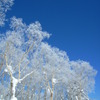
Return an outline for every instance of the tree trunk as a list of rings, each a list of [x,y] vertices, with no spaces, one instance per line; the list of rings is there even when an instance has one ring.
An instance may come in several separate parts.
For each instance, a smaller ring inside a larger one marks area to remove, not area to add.
[[[11,98],[12,98],[14,94],[13,93],[13,83],[11,79],[10,89],[11,87]]]
[[[52,100],[53,100],[53,92],[51,92],[51,97],[50,95],[51,99]]]
[[[45,88],[45,91],[44,100],[46,100],[47,92]]]
[[[16,79],[13,77],[12,76],[11,82],[10,86],[11,84],[11,100],[17,100],[17,98],[15,96],[16,91],[16,87],[18,83],[17,79]]]

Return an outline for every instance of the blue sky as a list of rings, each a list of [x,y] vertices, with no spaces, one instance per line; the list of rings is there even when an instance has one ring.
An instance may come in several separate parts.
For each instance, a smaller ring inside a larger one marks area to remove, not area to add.
[[[7,13],[7,18],[9,18],[13,16],[15,16],[19,18],[23,18],[23,21],[28,24],[33,22],[35,21],[39,21],[41,24],[44,30],[52,34],[51,38],[47,41],[53,46],[55,46],[61,49],[62,50],[66,51],[68,55],[71,60],[77,60],[79,59],[87,61],[98,71],[96,78],[95,93],[94,93],[90,96],[97,99],[95,100],[100,100],[100,56],[100,1],[98,0],[15,0],[15,3],[13,7],[12,6],[12,10]]]

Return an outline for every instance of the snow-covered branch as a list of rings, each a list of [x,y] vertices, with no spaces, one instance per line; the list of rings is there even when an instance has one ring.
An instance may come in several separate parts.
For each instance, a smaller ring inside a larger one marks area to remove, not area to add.
[[[31,71],[31,72],[27,74],[22,78],[18,81],[21,82],[22,81],[30,75],[33,74],[34,71]]]
[[[13,4],[13,1],[15,0],[0,0],[0,26],[3,26],[5,21],[6,21],[5,16],[6,18],[6,13],[10,8]]]

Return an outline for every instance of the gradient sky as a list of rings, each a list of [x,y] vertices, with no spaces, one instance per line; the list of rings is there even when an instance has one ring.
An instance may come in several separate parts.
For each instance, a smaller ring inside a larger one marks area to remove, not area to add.
[[[13,7],[12,6],[12,10],[7,13],[7,18],[9,18],[13,16],[15,16],[18,18],[23,18],[23,21],[28,24],[33,22],[38,21],[40,22],[44,30],[52,34],[51,38],[47,41],[50,44],[59,48],[62,50],[66,51],[71,61],[72,60],[77,60],[79,59],[87,61],[98,71],[96,78],[95,92],[93,94],[89,95],[97,100],[100,100],[100,56],[100,0],[15,0],[15,3]]]

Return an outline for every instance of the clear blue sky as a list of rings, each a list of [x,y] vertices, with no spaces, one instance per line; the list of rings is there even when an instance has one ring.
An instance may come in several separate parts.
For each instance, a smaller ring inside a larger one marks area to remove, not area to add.
[[[43,29],[52,34],[51,38],[48,41],[51,45],[56,46],[61,49],[67,52],[68,55],[71,60],[75,60],[79,59],[87,61],[98,71],[96,78],[95,93],[94,93],[90,96],[96,98],[96,100],[100,100],[100,0],[15,0],[15,3],[10,12],[9,10],[7,17],[9,18],[13,16],[14,14],[14,16],[23,18],[24,22],[28,23],[27,24],[31,23],[35,21],[39,21],[41,24],[43,28]]]

